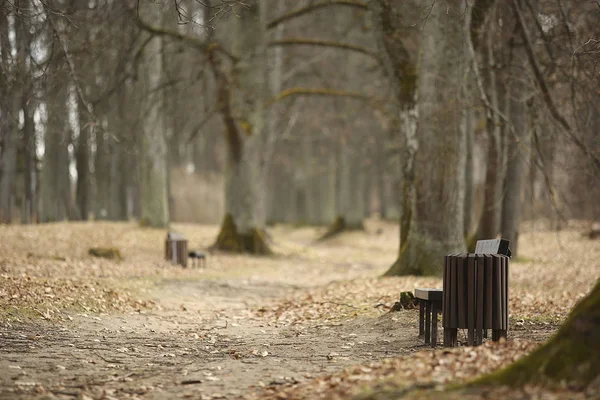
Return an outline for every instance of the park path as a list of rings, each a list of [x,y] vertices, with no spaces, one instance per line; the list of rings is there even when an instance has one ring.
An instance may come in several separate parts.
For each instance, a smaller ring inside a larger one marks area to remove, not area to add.
[[[337,248],[335,241],[327,246],[316,246],[310,255],[303,254],[269,262],[269,266],[248,274],[243,258],[239,256],[240,271],[230,270],[225,274],[212,274],[200,270],[198,279],[183,278],[162,280],[143,296],[155,303],[154,309],[126,314],[73,314],[67,323],[36,322],[11,325],[0,329],[0,399],[77,399],[250,398],[257,397],[259,388],[310,379],[321,374],[332,373],[346,366],[409,353],[423,347],[416,338],[416,313],[408,312],[402,316],[380,313],[380,317],[366,316],[322,320],[282,319],[268,312],[286,299],[296,298],[304,292],[336,281],[379,276],[388,264],[379,257],[366,255],[354,263],[350,248]],[[305,235],[288,241],[297,248],[308,244]],[[327,255],[341,250],[341,256],[332,261]],[[380,249],[374,248],[365,252],[379,253]],[[375,263],[364,261],[371,258]]]

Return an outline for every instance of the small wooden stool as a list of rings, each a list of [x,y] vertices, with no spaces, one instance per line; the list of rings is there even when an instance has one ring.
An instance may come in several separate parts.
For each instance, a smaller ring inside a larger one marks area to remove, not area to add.
[[[202,252],[197,250],[193,250],[188,253],[188,257],[193,260],[192,261],[192,266],[203,267],[205,267],[206,263],[206,255]]]
[[[442,310],[443,289],[421,288],[415,288],[415,296],[419,301],[419,335],[425,335],[425,344],[431,344],[431,347],[436,347],[438,334],[438,315]]]

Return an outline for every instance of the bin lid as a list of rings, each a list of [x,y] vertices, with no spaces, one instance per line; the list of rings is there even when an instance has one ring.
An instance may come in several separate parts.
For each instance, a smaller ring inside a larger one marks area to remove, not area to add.
[[[509,247],[510,241],[505,239],[499,238],[500,239],[482,240],[478,240],[476,244],[475,254],[500,254],[505,255],[509,257],[511,256],[511,251]]]

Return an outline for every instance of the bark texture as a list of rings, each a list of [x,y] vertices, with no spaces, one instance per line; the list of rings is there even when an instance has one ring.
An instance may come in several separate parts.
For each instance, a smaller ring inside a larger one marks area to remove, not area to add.
[[[585,387],[600,376],[600,342],[598,338],[600,334],[600,281],[598,281],[590,294],[574,307],[569,316],[556,335],[545,344],[532,353],[506,368],[476,381],[475,385],[523,385],[529,383],[537,383],[559,385],[562,381],[580,388]]]
[[[144,50],[147,101],[145,107],[147,112],[143,124],[144,131],[141,138],[140,155],[140,194],[141,222],[143,226],[160,227],[166,227],[169,223],[167,145],[166,141],[163,111],[163,95],[161,90],[157,90],[161,84],[163,70],[161,53],[163,49],[161,36],[155,36]],[[162,21],[161,15],[162,11],[158,5],[146,4],[140,12],[145,21],[149,21],[156,26],[160,26]],[[110,175],[110,168],[105,172]]]
[[[240,251],[256,254],[269,254],[270,250],[264,238],[265,217],[264,176],[262,169],[262,151],[264,147],[266,103],[269,93],[267,74],[266,39],[266,5],[262,0],[247,3],[248,7],[236,7],[237,17],[232,19],[232,32],[234,39],[233,51],[239,60],[234,67],[234,79],[236,88],[233,99],[233,105],[238,122],[233,121],[228,104],[221,104],[221,114],[225,121],[229,150],[229,157],[225,179],[225,209],[227,214],[214,247],[226,251]],[[222,86],[220,90],[225,91],[228,87]],[[225,82],[217,82],[221,85],[229,85]]]
[[[406,242],[401,251],[399,260],[385,275],[440,275],[445,254],[465,252],[465,243],[463,234],[465,182],[466,142],[461,124],[461,111],[464,106],[459,99],[465,83],[465,74],[468,62],[466,42],[468,37],[468,25],[469,5],[462,1],[456,0],[443,3],[436,2],[432,7],[424,27],[420,45],[420,61],[417,73],[419,120],[418,135],[419,147],[416,155],[414,168],[415,190],[415,204]]]
[[[399,244],[399,255],[406,240],[415,203],[415,182],[414,177],[415,157],[418,146],[418,142],[416,133],[418,114],[416,98],[418,74],[417,67],[417,56],[421,40],[420,26],[415,23],[421,18],[421,14],[425,9],[424,3],[417,0],[399,2],[387,0],[374,0],[369,3],[376,39],[381,54],[383,64],[394,94],[393,101],[398,113],[396,123],[400,140],[400,168],[397,172],[400,189],[395,202],[399,210],[400,227]],[[399,266],[399,257],[390,270],[396,270]]]
[[[507,152],[506,173],[504,183],[504,195],[502,205],[501,231],[502,237],[510,241],[513,257],[518,257],[519,224],[521,220],[523,183],[525,178],[527,162],[529,158],[528,151],[530,147],[530,115],[527,102],[530,95],[526,90],[522,82],[515,80],[510,84],[509,105],[509,110],[512,129],[507,130]],[[513,51],[514,62],[513,71],[521,71],[527,65],[523,48],[515,47]]]

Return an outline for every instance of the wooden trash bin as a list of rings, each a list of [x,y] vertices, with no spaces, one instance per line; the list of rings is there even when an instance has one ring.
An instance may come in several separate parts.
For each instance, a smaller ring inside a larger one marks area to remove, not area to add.
[[[487,334],[488,329],[492,329],[492,340],[496,341],[507,335],[508,325],[508,278],[509,256],[494,254],[453,254],[445,257],[443,280],[443,298],[442,323],[444,330],[444,345],[452,347],[457,346],[457,335],[458,329],[467,329],[468,345],[480,345]]]
[[[169,232],[166,239],[165,246],[165,259],[171,261],[184,267],[187,267],[188,255],[188,241],[181,234],[173,232]]]

